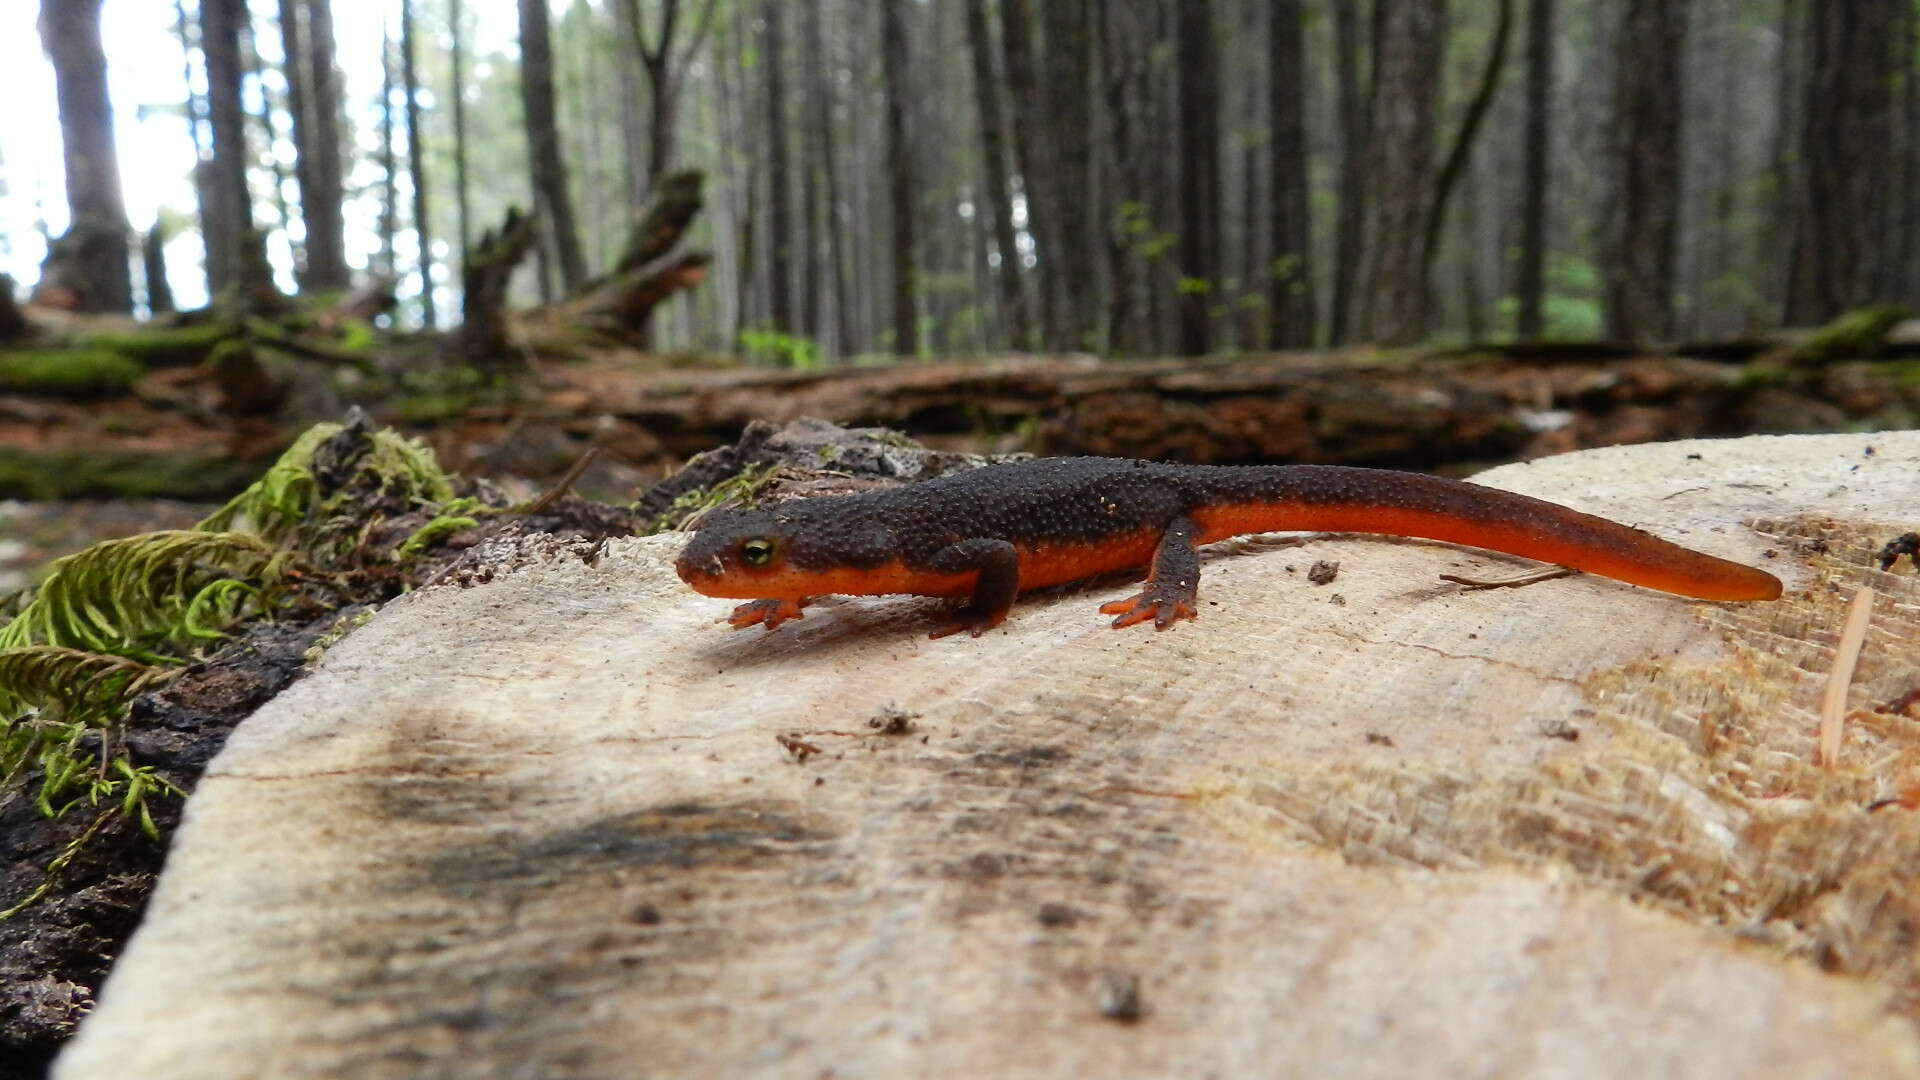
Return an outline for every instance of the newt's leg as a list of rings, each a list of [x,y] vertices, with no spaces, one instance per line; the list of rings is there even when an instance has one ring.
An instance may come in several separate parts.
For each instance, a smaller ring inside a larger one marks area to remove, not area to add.
[[[1135,596],[1103,605],[1100,612],[1119,616],[1111,623],[1115,629],[1153,618],[1156,629],[1166,629],[1181,618],[1197,618],[1197,589],[1200,566],[1193,540],[1196,532],[1195,522],[1183,516],[1174,520],[1163,534],[1155,553],[1149,576],[1142,591]]]
[[[1000,624],[1009,612],[1018,591],[1019,561],[1017,549],[1005,540],[974,538],[946,547],[933,558],[933,569],[945,573],[961,573],[972,570],[978,571],[973,594],[969,601],[951,613],[951,622],[931,632],[929,637],[938,638],[964,631],[975,637]]]
[[[727,621],[737,630],[761,623],[770,631],[785,621],[804,618],[803,608],[812,598],[798,599],[758,599],[736,607]]]

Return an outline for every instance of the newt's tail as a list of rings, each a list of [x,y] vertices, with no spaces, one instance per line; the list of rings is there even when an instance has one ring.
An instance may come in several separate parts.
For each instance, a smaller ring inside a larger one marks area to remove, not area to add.
[[[1348,467],[1307,465],[1221,469],[1210,479],[1208,502],[1193,512],[1203,543],[1256,531],[1330,531],[1376,533],[1433,539],[1531,558],[1678,595],[1717,601],[1772,600],[1782,595],[1781,581],[1765,571],[1688,549],[1634,528],[1539,499],[1481,485],[1420,474]]]

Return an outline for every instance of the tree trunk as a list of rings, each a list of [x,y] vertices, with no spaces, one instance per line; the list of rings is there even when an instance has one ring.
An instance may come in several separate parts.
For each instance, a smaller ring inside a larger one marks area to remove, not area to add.
[[[419,101],[419,86],[416,59],[413,0],[401,0],[401,52],[405,107],[407,121],[409,170],[413,197],[413,221],[417,244],[418,271],[420,280],[422,325],[430,330],[438,324],[434,297],[433,263],[422,113]]]
[[[886,161],[893,232],[891,256],[893,284],[893,322],[896,352],[903,356],[915,356],[919,350],[916,304],[915,252],[914,175],[906,121],[908,50],[901,0],[881,0],[881,46],[885,103]]]
[[[1219,209],[1220,200],[1217,54],[1213,37],[1211,0],[1182,0],[1178,7],[1177,42],[1179,81],[1180,234],[1177,247],[1180,275],[1180,352],[1194,357],[1211,351],[1210,309],[1222,284],[1218,279]]]
[[[146,288],[146,302],[150,314],[156,316],[176,311],[176,305],[168,277],[165,253],[166,229],[163,221],[157,221],[145,235],[142,242],[143,275]]]
[[[1037,274],[1034,281],[1038,303],[1037,345],[1050,349],[1058,338],[1059,309],[1057,253],[1045,232],[1054,216],[1046,202],[1046,182],[1051,170],[1041,147],[1035,112],[1040,108],[1041,90],[1032,41],[1033,20],[1029,0],[1001,0],[1002,44],[1014,142],[1015,164],[1027,213],[1027,232],[1035,250]]]
[[[1422,250],[1426,268],[1421,273],[1425,281],[1440,245],[1440,235],[1451,196],[1469,163],[1478,133],[1501,85],[1508,52],[1514,0],[1498,0],[1495,30],[1481,79],[1468,107],[1460,128],[1436,180],[1434,202],[1429,211]]]
[[[995,73],[991,33],[985,0],[966,0],[967,31],[977,109],[979,113],[986,191],[981,203],[990,220],[992,240],[1000,263],[990,271],[996,281],[1011,344],[1017,349],[1035,348],[1022,283],[1021,262],[1012,221],[1012,204],[999,81]]]
[[[304,236],[300,280],[302,290],[342,291],[351,285],[345,258],[342,169],[337,115],[339,107],[334,75],[334,48],[330,0],[280,0],[279,10],[284,56],[284,72]]]
[[[782,11],[788,0],[766,0],[762,7],[763,37],[760,61],[765,82],[765,129],[769,210],[769,302],[773,330],[791,334],[797,330],[793,306],[791,179],[787,160],[786,99],[784,80],[785,57]]]
[[[376,261],[377,272],[392,282],[398,278],[395,242],[398,226],[398,175],[393,98],[396,90],[394,46],[383,20],[381,50],[383,74],[380,106],[378,159],[383,178],[381,209],[377,225],[379,245]]]
[[[1265,269],[1269,278],[1271,317],[1269,343],[1275,348],[1302,348],[1313,346],[1316,332],[1308,208],[1308,170],[1310,162],[1305,125],[1305,68],[1301,25],[1303,14],[1299,0],[1275,0],[1268,14],[1270,161],[1273,180],[1271,265]]]
[[[1408,345],[1421,339],[1427,330],[1427,304],[1425,235],[1436,192],[1433,162],[1435,114],[1439,91],[1444,24],[1442,0],[1408,0],[1382,4],[1376,18],[1374,85],[1367,157],[1368,201],[1361,225],[1360,255],[1353,315],[1355,337],[1381,345]]]
[[[1041,7],[1045,41],[1046,119],[1052,156],[1047,182],[1054,221],[1048,232],[1058,248],[1054,271],[1060,298],[1060,326],[1054,349],[1083,350],[1091,347],[1101,316],[1097,268],[1093,254],[1092,174],[1092,32],[1088,0],[1045,0]]]
[[[466,106],[464,0],[449,0],[448,24],[450,41],[451,83],[450,89],[454,144],[454,159],[456,198],[456,227],[459,237],[459,251],[463,263],[471,234],[470,186],[468,173],[469,151],[466,116]]]
[[[100,0],[43,0],[38,31],[55,72],[70,228],[87,238],[82,290],[77,298],[77,311],[128,312],[132,305],[129,234],[120,180],[105,59],[100,40]]]
[[[1353,293],[1359,267],[1361,224],[1366,201],[1367,179],[1365,166],[1371,115],[1369,96],[1364,87],[1361,66],[1361,0],[1352,0],[1334,5],[1335,71],[1338,120],[1340,133],[1339,186],[1333,295],[1329,315],[1329,343],[1344,344],[1349,338]]]
[[[1884,266],[1899,242],[1893,210],[1899,197],[1894,154],[1893,89],[1901,75],[1895,66],[1899,0],[1857,0],[1847,3],[1814,3],[1809,13],[1808,56],[1803,87],[1798,168],[1804,193],[1795,231],[1795,263],[1790,273],[1786,317],[1790,324],[1805,325],[1826,322],[1848,310],[1896,298],[1883,292]]]
[[[547,242],[541,246],[557,265],[563,289],[571,295],[586,282],[587,275],[560,150],[554,102],[552,58],[547,0],[518,0],[521,59],[521,90],[536,217]]]
[[[1684,63],[1688,0],[1625,0],[1616,50],[1613,108],[1615,174],[1604,269],[1608,334],[1633,341],[1666,339],[1673,334],[1682,162],[1681,132],[1685,78]]]
[[[248,152],[241,90],[243,71],[239,35],[248,18],[245,0],[200,0],[201,43],[208,79],[208,102],[212,140],[208,187],[211,205],[202,211],[210,282],[217,295],[238,281],[245,251],[251,247],[243,235],[252,229],[251,200],[247,185]]]
[[[1532,0],[1529,16],[1528,41],[1527,103],[1520,243],[1515,287],[1519,307],[1516,333],[1522,339],[1539,339],[1545,331],[1544,314],[1547,198],[1554,55],[1554,0]]]
[[[823,0],[810,0],[807,24],[809,70],[812,74],[812,125],[818,146],[822,185],[821,200],[822,242],[817,245],[825,267],[826,311],[822,313],[822,337],[827,337],[833,354],[846,355],[852,351],[852,334],[847,315],[840,216],[840,188],[833,107],[837,69],[826,45],[825,26],[827,14]]]

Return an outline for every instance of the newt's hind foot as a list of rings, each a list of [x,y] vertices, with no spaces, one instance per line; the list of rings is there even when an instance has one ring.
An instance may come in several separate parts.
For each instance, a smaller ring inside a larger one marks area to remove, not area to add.
[[[808,601],[791,599],[759,599],[736,607],[727,621],[734,628],[741,629],[758,624],[772,630],[786,621],[804,618],[803,606]]]
[[[1197,590],[1190,585],[1149,582],[1140,593],[1132,597],[1107,603],[1100,607],[1101,613],[1117,615],[1111,624],[1113,628],[1125,627],[1153,618],[1156,630],[1164,630],[1180,620],[1197,618]]]

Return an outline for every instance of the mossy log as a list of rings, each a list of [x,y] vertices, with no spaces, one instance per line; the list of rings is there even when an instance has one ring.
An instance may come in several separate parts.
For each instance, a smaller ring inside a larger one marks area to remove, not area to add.
[[[677,252],[686,232],[703,206],[703,173],[691,171],[665,177],[630,232],[626,248],[611,274],[588,284],[579,297],[560,305],[557,314],[563,323],[590,329],[619,344],[645,348],[650,344],[651,313],[672,294],[705,281],[712,255],[702,252]]]

